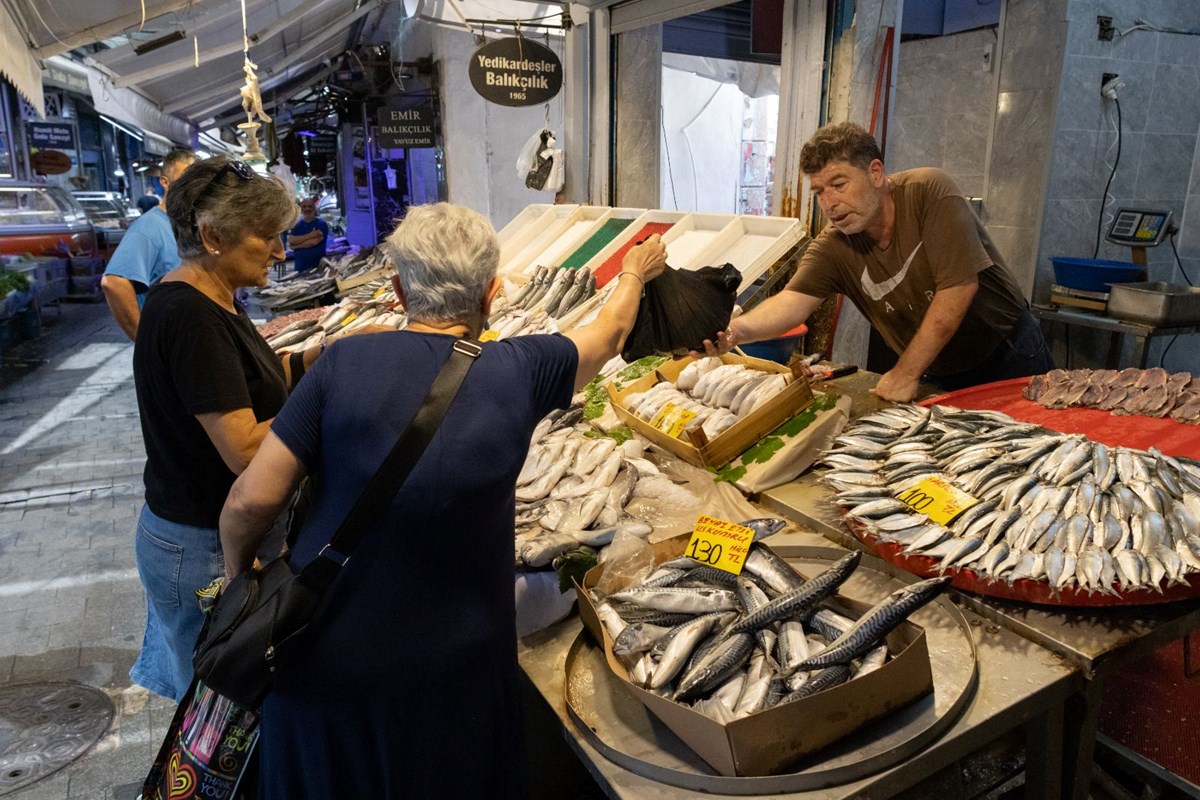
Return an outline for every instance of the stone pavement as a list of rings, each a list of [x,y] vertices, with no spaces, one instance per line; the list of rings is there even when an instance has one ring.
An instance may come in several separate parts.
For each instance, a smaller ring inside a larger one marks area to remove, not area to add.
[[[22,800],[85,798],[125,800],[135,797],[174,711],[174,704],[130,684],[128,672],[139,650],[145,617],[144,599],[135,566],[133,547],[136,518],[142,503],[144,454],[132,375],[132,348],[102,305],[64,305],[57,321],[50,311],[42,337],[5,351],[0,374],[0,686],[25,682],[76,681],[104,690],[113,700],[117,714],[108,734],[87,754],[63,770],[7,797]]]

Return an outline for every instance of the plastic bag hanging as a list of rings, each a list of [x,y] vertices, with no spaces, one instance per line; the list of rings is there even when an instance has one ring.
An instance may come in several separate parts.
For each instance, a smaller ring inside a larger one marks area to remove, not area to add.
[[[733,265],[728,263],[720,267],[712,266],[693,271],[667,268],[663,274],[646,285],[635,322],[622,351],[622,356],[628,363],[651,354],[685,355],[692,350],[703,351],[704,339],[716,341],[717,333],[728,327],[742,275]]]
[[[539,191],[557,192],[561,190],[564,180],[564,170],[562,164],[562,150],[556,147],[557,141],[552,130],[544,125],[524,145],[518,157],[516,164],[518,176],[523,179],[526,187]]]

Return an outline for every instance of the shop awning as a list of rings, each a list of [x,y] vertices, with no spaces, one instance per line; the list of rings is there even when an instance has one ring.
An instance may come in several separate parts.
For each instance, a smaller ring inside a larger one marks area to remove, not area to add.
[[[38,113],[42,115],[44,105],[41,70],[39,65],[21,35],[23,27],[18,25],[4,4],[0,3],[0,72]]]
[[[190,0],[145,0],[145,22],[138,0],[96,0],[57,4],[53,16],[38,12],[46,4],[37,0],[9,0],[22,19],[28,40],[20,49],[44,58],[99,41],[111,45],[109,49],[89,54],[90,62],[105,75],[92,87],[98,109],[103,105],[115,116],[139,115],[135,121],[152,123],[145,127],[179,142],[181,133],[168,120],[172,114],[198,124],[240,106],[239,88],[244,84],[242,9],[240,0],[210,0],[201,4]],[[264,97],[269,97],[271,89],[348,49],[353,35],[372,13],[387,5],[388,0],[246,0],[246,18],[250,41],[250,58],[255,62]]]

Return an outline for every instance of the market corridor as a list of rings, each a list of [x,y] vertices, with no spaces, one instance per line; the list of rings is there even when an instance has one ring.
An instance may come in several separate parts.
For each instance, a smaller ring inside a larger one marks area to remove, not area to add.
[[[74,681],[105,691],[115,707],[113,724],[94,748],[64,769],[12,795],[23,800],[76,797],[123,800],[134,798],[174,711],[174,704],[131,684],[127,673],[137,654],[145,618],[144,601],[134,562],[133,535],[143,496],[142,472],[144,459],[131,366],[133,347],[116,327],[104,305],[64,305],[57,321],[51,313],[42,336],[5,352],[0,382],[0,685]]]

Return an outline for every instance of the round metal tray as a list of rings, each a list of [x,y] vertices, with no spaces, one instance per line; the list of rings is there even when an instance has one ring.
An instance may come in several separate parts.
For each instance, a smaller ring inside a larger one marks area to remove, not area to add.
[[[933,694],[863,728],[808,757],[794,772],[762,777],[731,777],[719,775],[649,712],[609,669],[602,651],[584,630],[574,641],[567,657],[564,690],[568,714],[588,743],[619,766],[661,783],[702,792],[743,796],[808,791],[851,782],[911,758],[946,731],[970,701],[977,682],[976,650],[971,628],[959,610],[944,597],[915,613],[910,620],[926,629],[934,687]],[[895,570],[882,561],[866,554],[852,577],[840,590],[845,597],[873,603],[909,582],[906,577],[892,577]],[[836,548],[796,546],[781,552],[791,564],[824,568],[846,553]]]

